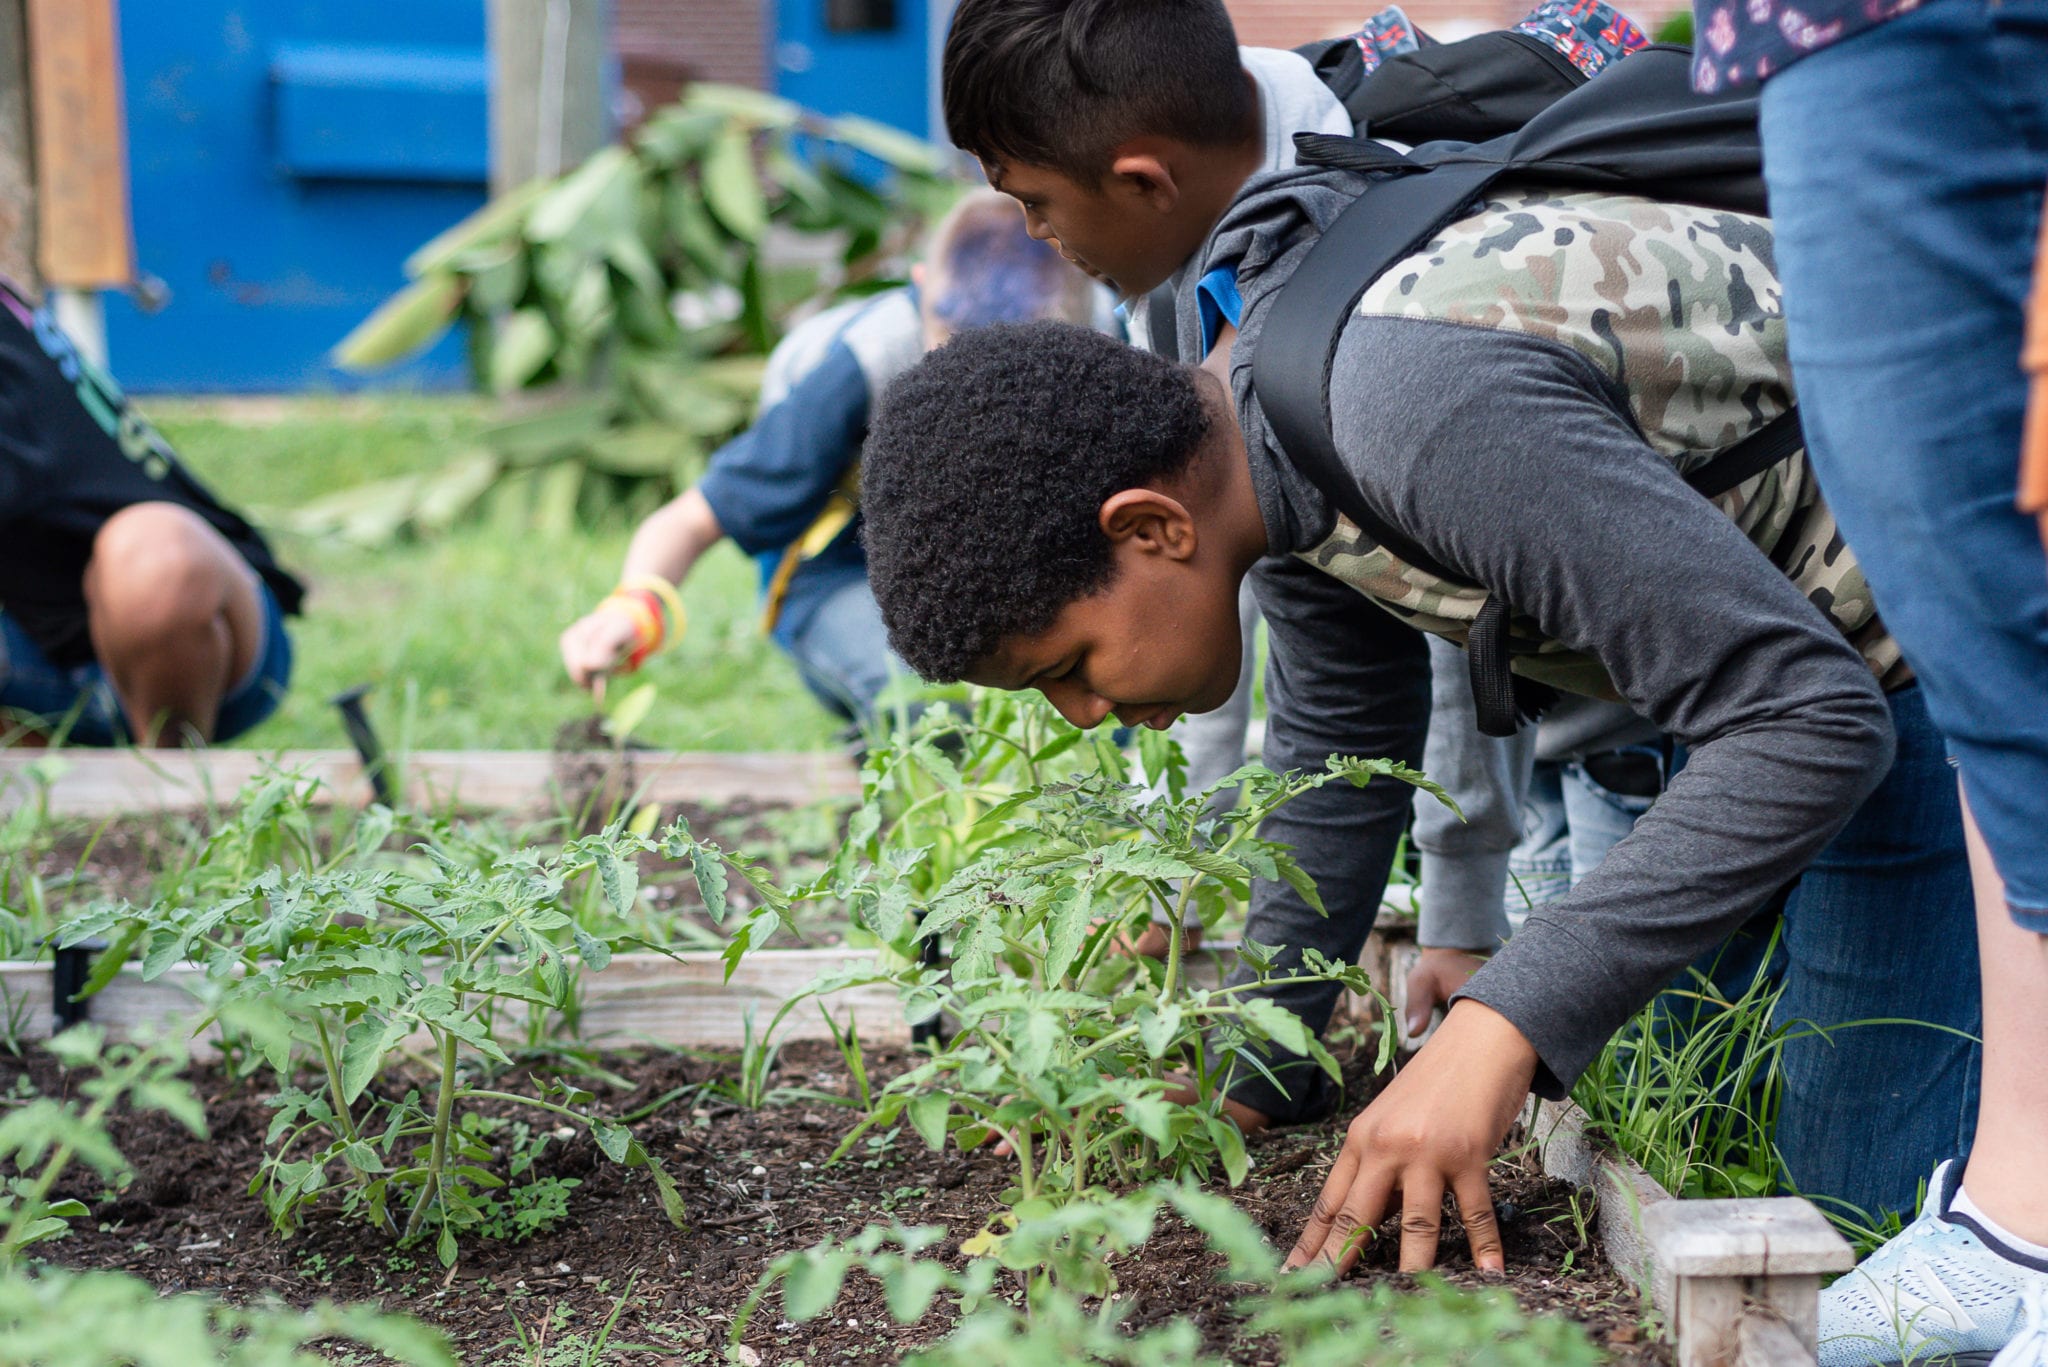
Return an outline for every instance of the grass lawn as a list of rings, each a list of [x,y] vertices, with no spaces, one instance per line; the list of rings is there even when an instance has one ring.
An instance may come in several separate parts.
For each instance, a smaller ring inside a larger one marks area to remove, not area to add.
[[[329,697],[360,682],[376,684],[370,711],[388,743],[413,748],[547,748],[562,723],[589,714],[591,702],[563,676],[554,645],[558,632],[614,584],[630,530],[624,525],[582,535],[554,537],[478,522],[441,537],[375,549],[279,534],[272,539],[281,559],[310,584],[306,616],[292,625],[296,659],[291,694],[273,719],[233,744],[251,748],[338,748],[347,744]],[[492,416],[488,403],[464,395],[228,401],[145,399],[140,404],[217,496],[261,522],[264,510],[286,508],[370,480],[431,468],[464,448]],[[703,560],[684,590],[690,629],[680,645],[651,662],[644,673],[660,685],[660,701],[635,737],[665,748],[749,750],[808,749],[830,745],[838,723],[807,693],[790,662],[757,630],[755,566],[728,543]]]

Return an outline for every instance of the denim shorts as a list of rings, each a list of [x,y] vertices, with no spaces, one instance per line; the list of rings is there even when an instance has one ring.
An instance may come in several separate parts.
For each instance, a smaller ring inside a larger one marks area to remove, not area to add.
[[[126,744],[132,740],[115,690],[97,660],[66,668],[50,662],[35,641],[10,617],[0,610],[0,640],[4,640],[4,656],[0,656],[0,710],[30,716],[69,744],[104,747]],[[289,684],[294,659],[280,604],[268,586],[258,583],[263,613],[263,642],[250,669],[220,703],[213,740],[225,741],[245,733],[275,712]]]
[[[1799,60],[1764,85],[1761,124],[1795,380],[1815,471],[1849,545],[1855,547],[1881,613],[1919,678],[1933,719],[1945,736],[2018,924],[2048,934],[2048,565],[2035,521],[2014,508],[2026,381],[2018,363],[2048,168],[2048,0],[1937,0]]]

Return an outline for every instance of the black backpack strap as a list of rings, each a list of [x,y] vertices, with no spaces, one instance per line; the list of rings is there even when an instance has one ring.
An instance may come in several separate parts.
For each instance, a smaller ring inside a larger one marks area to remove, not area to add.
[[[1721,451],[1710,461],[1687,477],[1687,483],[1704,497],[1712,499],[1798,453],[1806,446],[1797,409],[1793,407],[1748,436]]]
[[[1148,294],[1145,301],[1148,341],[1151,353],[1173,363],[1180,362],[1177,322],[1177,306],[1173,281],[1169,279]]]
[[[1491,161],[1441,164],[1427,174],[1404,176],[1377,183],[1351,203],[1326,229],[1277,296],[1261,332],[1252,367],[1253,389],[1278,445],[1334,506],[1368,535],[1420,569],[1447,577],[1455,577],[1372,511],[1340,459],[1329,424],[1329,384],[1336,347],[1343,326],[1370,283],[1464,211],[1507,167]]]
[[[1469,161],[1441,163],[1426,174],[1404,176],[1375,184],[1343,211],[1323,233],[1274,301],[1253,360],[1253,387],[1269,427],[1292,463],[1363,533],[1412,565],[1443,578],[1459,578],[1373,511],[1338,455],[1329,421],[1329,386],[1335,351],[1344,324],[1371,282],[1464,212],[1508,168],[1500,162]],[[1494,736],[1514,735],[1522,723],[1509,663],[1505,603],[1490,594],[1468,639],[1467,651],[1480,730]]]

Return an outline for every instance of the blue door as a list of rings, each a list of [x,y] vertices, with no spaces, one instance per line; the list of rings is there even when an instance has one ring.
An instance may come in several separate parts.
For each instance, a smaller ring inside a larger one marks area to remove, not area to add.
[[[778,94],[825,114],[860,114],[922,137],[932,131],[931,84],[935,77],[933,18],[951,13],[949,0],[777,0],[774,62]]]
[[[485,0],[406,0],[401,5],[344,0],[180,0],[120,6],[121,36],[138,270],[166,286],[152,314],[121,295],[107,296],[108,351],[114,372],[132,390],[251,391],[352,387],[363,382],[332,369],[325,357],[332,345],[403,281],[402,262],[411,250],[483,203],[488,170]],[[375,378],[380,383],[451,385],[467,379],[460,338],[450,338],[406,368]]]

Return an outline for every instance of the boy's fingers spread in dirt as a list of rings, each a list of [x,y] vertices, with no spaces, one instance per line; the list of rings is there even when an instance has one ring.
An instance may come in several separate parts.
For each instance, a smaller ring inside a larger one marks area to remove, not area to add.
[[[1302,1267],[1321,1254],[1332,1225],[1350,1189],[1352,1177],[1358,1168],[1358,1157],[1348,1142],[1340,1153],[1317,1198],[1308,1221],[1288,1256],[1285,1266],[1289,1269]]]
[[[1346,1274],[1357,1262],[1374,1235],[1375,1229],[1397,1196],[1395,1189],[1397,1175],[1391,1168],[1377,1167],[1361,1162],[1361,1171],[1355,1179],[1326,1240],[1323,1256],[1333,1264],[1339,1276]]]
[[[1466,1232],[1475,1266],[1484,1271],[1505,1271],[1504,1247],[1497,1217],[1484,1171],[1460,1173],[1453,1184],[1463,1226]]]
[[[1425,1271],[1434,1265],[1439,1245],[1444,1187],[1441,1177],[1432,1171],[1412,1171],[1404,1174],[1399,1269],[1405,1272]]]

